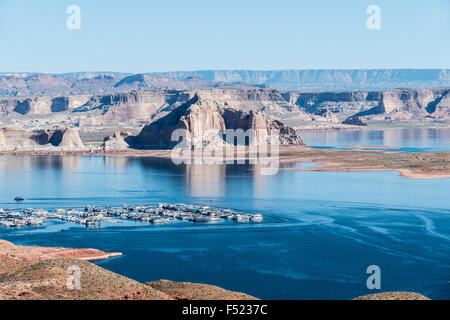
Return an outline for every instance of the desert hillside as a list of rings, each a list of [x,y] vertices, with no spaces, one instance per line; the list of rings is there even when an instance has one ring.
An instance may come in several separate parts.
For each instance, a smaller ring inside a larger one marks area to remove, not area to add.
[[[37,300],[159,300],[255,300],[256,298],[244,293],[230,291],[213,285],[163,280],[154,281],[144,284],[100,267],[87,261],[106,258],[119,255],[121,253],[106,253],[96,249],[76,249],[30,246],[19,246],[0,239],[0,300],[32,299]],[[387,292],[358,297],[354,300],[430,300],[421,294],[412,292]],[[80,271],[80,290],[68,287],[68,271],[76,265]]]
[[[129,300],[162,300],[189,299],[193,300],[204,299],[218,300],[227,299],[240,300],[256,299],[246,294],[230,291],[214,286],[184,282],[180,283],[164,280],[144,284],[104,269],[87,261],[107,258],[121,254],[119,253],[107,253],[94,249],[76,249],[29,246],[17,246],[7,241],[0,240],[0,300],[19,299],[38,299],[95,300],[100,299]],[[80,271],[80,290],[70,289],[67,285],[68,269],[76,265]]]

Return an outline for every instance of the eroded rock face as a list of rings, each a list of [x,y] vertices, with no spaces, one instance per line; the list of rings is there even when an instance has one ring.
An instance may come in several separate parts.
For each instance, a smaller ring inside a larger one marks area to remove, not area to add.
[[[398,89],[383,91],[323,92],[283,92],[271,89],[249,88],[212,88],[197,90],[132,90],[128,92],[91,95],[12,97],[0,98],[0,124],[9,125],[22,122],[28,128],[43,128],[59,124],[67,126],[78,126],[115,125],[119,123],[127,123],[128,127],[141,127],[151,120],[158,120],[191,99],[198,93],[206,100],[215,101],[224,106],[246,112],[262,110],[269,119],[277,119],[294,127],[323,126],[341,127],[342,121],[351,117],[359,116],[364,122],[377,121],[405,120],[422,121],[438,120],[450,121],[450,88],[420,89]],[[199,81],[197,78],[185,81]]]
[[[103,142],[101,146],[102,149],[106,151],[111,150],[123,150],[128,148],[129,146],[129,142],[127,142],[128,138],[132,137],[132,134],[129,132],[123,131],[119,131],[110,136],[105,137]]]
[[[93,96],[83,104],[73,109],[71,112],[77,115],[90,114],[90,117],[94,124],[102,122],[108,123],[126,121],[146,121],[160,113],[164,115],[180,105],[184,103],[192,97],[193,93],[182,91],[137,91],[133,90],[126,93],[116,93],[104,95],[97,95]]]
[[[449,94],[450,90],[447,88],[438,88],[434,89],[395,89],[382,92],[378,105],[368,110],[355,114],[354,116],[366,117],[367,119],[382,120],[422,120],[430,117],[448,119],[450,116],[450,101]]]
[[[35,130],[30,131],[26,130],[4,128],[0,130],[0,151],[36,151],[52,149],[56,147],[60,150],[83,150],[85,147],[81,139],[77,130],[72,128],[59,128]]]
[[[450,89],[445,91],[442,95],[438,97],[427,105],[427,111],[434,116],[437,117],[444,119],[450,117]]]
[[[206,99],[196,94],[191,100],[172,111],[170,114],[144,127],[137,137],[135,143],[138,148],[171,148],[180,141],[171,141],[173,131],[177,129],[184,129],[187,134],[191,139],[190,141],[192,146],[204,146],[211,143],[218,144],[224,143],[224,139],[220,135],[226,133],[227,129],[240,130],[246,131],[252,129],[253,134],[247,138],[247,142],[243,142],[248,145],[271,144],[277,143],[284,144],[302,144],[302,140],[295,132],[292,128],[286,127],[279,121],[269,121],[264,114],[265,113],[252,110],[248,112],[233,109],[225,102]],[[276,130],[279,134],[279,141],[275,141],[271,135],[271,130]]]
[[[26,99],[23,101],[18,103],[15,107],[13,111],[20,114],[24,115],[29,114],[43,114],[50,113],[51,111],[51,99],[48,97],[33,97],[35,98],[30,98]]]
[[[0,100],[0,114],[6,116],[11,114],[24,115],[49,115],[62,112],[69,111],[74,107],[84,103],[90,96],[77,95],[73,96],[58,96],[54,97],[48,96],[37,96],[26,98],[14,98],[8,97]]]
[[[339,120],[335,113],[334,113],[327,108],[325,108],[317,111],[315,114],[321,117],[323,117],[325,121],[333,123],[338,123],[339,121]]]
[[[406,115],[413,117],[422,117],[429,112],[427,110],[427,106],[439,97],[442,93],[435,92],[428,90],[423,90],[415,89],[417,90],[403,89],[397,89],[393,90],[390,90],[383,92],[381,102],[380,100],[379,109],[380,113],[392,114],[399,113],[403,113]]]
[[[2,150],[6,148],[7,144],[6,145],[6,140],[4,134],[2,130],[0,130],[0,150]]]
[[[360,117],[356,117],[358,116],[354,117],[350,117],[348,118],[344,121],[341,123],[346,124],[360,126],[367,126],[367,123],[363,122]]]
[[[77,150],[82,149],[85,147],[80,137],[78,130],[77,130],[73,128],[66,128],[68,129],[59,130],[59,133],[62,134],[62,138],[60,143],[57,146],[61,148]]]

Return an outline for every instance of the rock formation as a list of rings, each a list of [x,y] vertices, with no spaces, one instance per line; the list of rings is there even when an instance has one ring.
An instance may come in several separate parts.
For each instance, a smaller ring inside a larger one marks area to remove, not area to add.
[[[13,97],[0,98],[0,127],[16,127],[28,130],[42,129],[46,130],[55,126],[66,127],[75,127],[83,134],[95,131],[100,132],[91,144],[96,148],[102,144],[104,137],[121,130],[135,132],[150,122],[159,120],[190,100],[198,93],[205,100],[216,103],[222,108],[229,108],[247,113],[262,111],[269,120],[278,120],[287,126],[297,129],[311,129],[344,128],[357,124],[361,125],[366,122],[369,126],[382,124],[395,125],[401,122],[421,126],[450,124],[450,88],[418,89],[397,89],[385,91],[321,92],[282,92],[272,89],[248,88],[243,89],[229,88],[215,88],[196,90],[133,90],[129,92],[88,95]],[[115,147],[125,147],[124,143],[116,144]],[[26,142],[20,142],[19,148]],[[356,123],[357,117],[362,121]],[[199,81],[197,78],[190,81]]]
[[[382,97],[377,110],[380,113],[386,114],[398,118],[422,118],[428,115],[433,115],[435,112],[439,104],[442,104],[442,99],[446,100],[449,92],[449,90],[424,90],[398,89],[390,90],[383,92]],[[450,116],[450,109],[448,104],[445,116]]]
[[[5,137],[3,131],[4,130],[0,130],[0,150],[5,150],[7,146]]]
[[[315,114],[323,118],[323,121],[326,121],[332,123],[338,123],[339,121],[339,120],[335,113],[331,112],[328,108],[323,108],[325,109],[318,110]]]
[[[252,128],[253,135],[249,137],[247,142],[243,142],[249,145],[270,144],[278,142],[271,140],[271,130],[277,130],[279,133],[279,144],[302,144],[300,137],[296,135],[295,130],[284,126],[280,121],[271,121],[267,119],[264,113],[252,110],[247,112],[230,108],[228,104],[220,101],[206,99],[200,95],[196,94],[192,99],[174,110],[166,116],[144,127],[136,138],[135,143],[138,148],[171,148],[180,141],[171,141],[172,133],[177,129],[184,129],[190,139],[190,146],[204,146],[211,143],[222,143],[227,139],[221,136],[229,129],[246,131]]]
[[[206,88],[222,88],[232,87],[237,88],[260,87],[260,86],[237,81],[211,81],[194,76],[183,79],[179,79],[163,75],[135,74],[123,74],[106,72],[93,75],[80,73],[81,77],[76,74],[67,75],[41,74],[0,74],[0,96],[49,96],[83,94],[102,94],[126,92],[133,90],[188,90]]]
[[[357,116],[352,116],[354,117],[350,117],[343,121],[342,123],[345,124],[360,126],[367,126],[367,123],[364,123],[361,119],[361,118]]]
[[[106,151],[111,150],[123,150],[128,148],[130,143],[126,142],[127,138],[132,137],[132,134],[129,132],[119,131],[110,136],[105,137],[103,143],[102,142],[101,148]]]
[[[450,88],[420,89],[396,89],[384,91],[322,92],[282,92],[272,89],[247,88],[243,89],[230,88],[222,89],[215,88],[198,90],[134,90],[127,92],[90,95],[7,97],[0,99],[0,126],[20,124],[29,128],[47,128],[55,125],[72,126],[93,126],[106,125],[133,128],[141,127],[150,121],[156,120],[163,117],[192,98],[198,92],[204,99],[215,101],[228,107],[246,112],[262,110],[269,119],[277,119],[295,128],[314,127],[346,127],[340,123],[346,119],[357,116],[364,122],[369,123],[373,121],[415,121],[419,122],[450,121]]]
[[[68,95],[66,96],[41,96],[6,98],[0,99],[0,115],[7,115],[15,114],[20,115],[49,115],[62,112],[69,111],[75,106],[78,106],[85,103],[91,96],[79,95]]]
[[[46,74],[27,74],[23,75],[7,74],[0,77],[0,95],[11,96],[41,95],[57,95],[70,93],[70,81],[54,75]]]
[[[262,84],[280,90],[322,91],[327,90],[383,90],[397,88],[426,88],[450,86],[450,69],[307,69],[304,70],[212,70],[153,73],[150,75],[163,75],[178,79],[183,79],[194,76],[202,78],[210,81],[222,81],[226,82],[237,81],[253,84]]]
[[[107,72],[78,72],[67,74],[0,74],[0,95],[16,96],[37,95],[98,94],[128,91],[132,89],[175,89],[179,90],[190,89],[231,87],[239,88],[248,87],[270,87],[278,90],[309,91],[340,90],[339,91],[383,90],[399,88],[429,88],[450,86],[450,69],[396,69],[312,70],[308,70],[269,70],[265,71],[249,70],[223,70],[187,71],[138,74],[134,74]]]
[[[0,130],[0,151],[37,151],[58,148],[58,150],[83,150],[85,147],[81,139],[77,130],[72,128],[64,128],[42,129],[29,131],[18,129],[4,128]]]
[[[76,150],[80,150],[84,148],[85,147],[80,137],[78,130],[77,130],[73,128],[66,128],[68,129],[59,130],[54,132],[54,135],[57,131],[59,135],[62,135],[62,138],[59,144],[55,145],[63,149]]]
[[[382,92],[377,106],[365,111],[362,111],[354,115],[367,118],[369,120],[422,120],[428,118],[432,118],[449,119],[450,115],[450,88],[437,88],[435,89],[399,89],[389,90]]]

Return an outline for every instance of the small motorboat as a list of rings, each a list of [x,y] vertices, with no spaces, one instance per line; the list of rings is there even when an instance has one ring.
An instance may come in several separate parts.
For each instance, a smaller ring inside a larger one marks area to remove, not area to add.
[[[20,196],[17,196],[13,199],[16,201],[24,201],[24,197]]]

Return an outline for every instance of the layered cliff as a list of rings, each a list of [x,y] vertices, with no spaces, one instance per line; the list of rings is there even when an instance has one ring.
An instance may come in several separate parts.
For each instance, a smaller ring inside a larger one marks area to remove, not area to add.
[[[358,113],[354,116],[362,116],[369,120],[419,120],[428,118],[443,119],[450,119],[450,88],[437,88],[435,89],[397,89],[381,92],[380,98],[378,104],[372,108]]]
[[[0,150],[6,150],[7,148],[7,144],[5,136],[2,129],[1,131],[0,129]]]
[[[86,149],[77,130],[72,128],[56,128],[50,129],[30,130],[32,131],[19,129],[4,128],[0,130],[0,151],[34,151],[49,150],[53,149],[69,151],[72,150],[81,150]]]
[[[301,92],[293,91],[283,92],[272,89],[260,89],[254,88],[238,89],[234,88],[222,89],[215,88],[198,90],[134,90],[124,93],[115,93],[95,95],[44,96],[22,97],[8,97],[0,99],[0,125],[6,126],[17,125],[27,128],[47,128],[55,125],[72,126],[111,126],[133,128],[139,128],[151,121],[158,120],[185,103],[198,93],[205,99],[227,105],[228,107],[246,112],[255,111],[263,111],[268,118],[273,120],[277,119],[290,126],[297,128],[343,127],[341,123],[348,119],[359,117],[370,125],[372,121],[450,121],[450,88],[418,89],[396,89],[384,91],[316,92]]]
[[[86,94],[102,94],[126,92],[133,90],[188,90],[206,88],[222,88],[233,87],[237,88],[256,87],[261,86],[240,82],[228,81],[224,82],[218,81],[211,81],[194,76],[179,79],[163,75],[133,74],[132,75],[106,72],[91,75],[86,73],[79,77],[75,74],[58,75],[50,74],[0,74],[0,96],[48,96],[63,95]]]
[[[126,93],[118,93],[103,95],[95,95],[83,104],[73,109],[71,112],[78,115],[89,113],[99,121],[113,122],[128,121],[132,120],[137,121],[147,121],[152,117],[160,113],[168,112],[173,108],[186,102],[195,93],[186,91],[157,90],[143,91],[137,91],[133,90]]]
[[[217,144],[228,143],[230,142],[225,135],[228,129],[236,130],[240,129],[244,132],[250,129],[251,134],[246,141],[240,142],[249,145],[272,144],[302,144],[301,138],[295,134],[295,130],[285,126],[279,121],[272,121],[268,120],[263,112],[251,110],[248,112],[231,108],[228,103],[216,100],[212,100],[196,94],[192,99],[175,109],[168,115],[160,119],[145,126],[135,139],[135,146],[141,148],[170,148],[179,143],[179,140],[172,141],[172,134],[177,129],[182,129],[185,134],[184,138],[188,141],[188,147],[195,146],[205,146],[212,143]],[[271,130],[276,130],[279,134],[279,140],[274,140]]]
[[[398,88],[426,88],[450,86],[450,71],[445,69],[308,69],[304,70],[215,70],[185,71],[139,74],[133,74],[113,72],[79,72],[63,74],[0,74],[0,95],[7,96],[52,95],[100,94],[138,90],[166,89],[173,90],[191,90],[209,88],[227,88],[270,87],[278,90],[311,91],[337,90],[341,91],[372,90],[377,91]]]
[[[383,90],[397,88],[428,88],[446,86],[450,86],[450,69],[306,69],[303,70],[210,70],[152,73],[152,75],[163,75],[178,79],[195,76],[211,81],[222,81],[226,82],[235,81],[240,81],[252,84],[262,84],[280,90],[304,90],[313,91],[336,90]]]
[[[48,115],[60,112],[69,111],[76,107],[85,103],[90,97],[89,95],[68,95],[66,96],[37,96],[18,98],[20,97],[13,98],[9,97],[0,99],[0,114],[5,116],[10,115]]]

